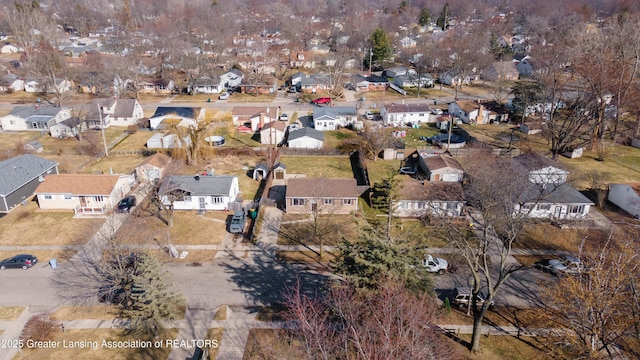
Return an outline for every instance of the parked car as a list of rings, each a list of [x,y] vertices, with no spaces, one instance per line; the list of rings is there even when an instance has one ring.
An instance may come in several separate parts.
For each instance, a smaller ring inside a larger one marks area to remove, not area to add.
[[[243,210],[237,210],[239,211],[235,211],[232,217],[229,228],[229,232],[232,233],[239,234],[243,233],[245,225],[246,217],[245,219],[245,214]]]
[[[547,272],[557,276],[568,275],[577,275],[583,273],[587,273],[589,270],[584,263],[578,258],[574,256],[566,255],[561,259],[556,259],[546,260],[536,263],[536,268],[545,272]]]
[[[136,200],[135,196],[131,195],[125,197],[119,202],[117,207],[117,211],[123,213],[129,213],[132,207],[136,206]]]
[[[284,121],[288,121],[288,115],[285,113],[281,113],[283,114],[280,114],[279,120]]]
[[[444,112],[440,109],[435,108],[431,110],[431,113],[435,115],[442,115],[443,113]]]
[[[469,302],[471,298],[471,289],[464,287],[458,287],[453,291],[452,297],[451,304],[461,309],[465,309],[469,306]],[[476,298],[476,303],[478,306],[482,306],[486,300],[481,294],[478,294]],[[492,301],[488,306],[493,306],[494,302]]]
[[[365,113],[365,118],[368,120],[373,120],[374,118],[374,116],[372,112],[368,110]]]
[[[223,100],[227,100],[229,97],[229,93],[225,92],[223,92],[219,95],[218,99]]]
[[[436,273],[442,276],[446,272],[448,267],[448,263],[445,259],[439,258],[433,258],[432,255],[428,255],[423,261],[423,265],[428,272]]]
[[[330,104],[331,102],[331,98],[329,97],[322,97],[312,100],[312,102],[315,105]]]
[[[4,270],[8,268],[21,268],[26,270],[32,267],[37,263],[37,259],[35,256],[26,254],[21,254],[10,258],[5,259],[0,262],[0,270]]]
[[[297,93],[297,90],[295,86],[291,86],[289,90],[290,93]]]

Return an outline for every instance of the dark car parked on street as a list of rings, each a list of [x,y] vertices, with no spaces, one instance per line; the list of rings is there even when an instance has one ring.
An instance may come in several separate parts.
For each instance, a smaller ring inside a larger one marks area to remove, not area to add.
[[[129,213],[132,207],[136,206],[136,199],[134,196],[130,195],[122,199],[119,203],[117,207],[117,211],[120,212],[125,213]]]
[[[4,270],[8,268],[21,268],[25,270],[33,266],[37,263],[37,259],[34,255],[22,254],[21,255],[17,255],[13,257],[5,259],[0,262],[0,270]]]

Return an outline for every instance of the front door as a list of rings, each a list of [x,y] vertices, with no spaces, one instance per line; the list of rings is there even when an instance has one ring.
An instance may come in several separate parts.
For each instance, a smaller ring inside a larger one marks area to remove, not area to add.
[[[555,206],[554,217],[557,218],[561,218],[562,216],[562,211],[563,207],[561,206]]]
[[[200,197],[199,200],[199,207],[200,209],[204,209],[206,208],[205,199],[204,197]]]
[[[311,204],[311,208],[312,212],[316,212],[317,210],[317,202],[315,201],[314,200]]]
[[[86,207],[86,198],[85,196],[81,196],[79,197],[80,201],[80,206],[82,207]]]

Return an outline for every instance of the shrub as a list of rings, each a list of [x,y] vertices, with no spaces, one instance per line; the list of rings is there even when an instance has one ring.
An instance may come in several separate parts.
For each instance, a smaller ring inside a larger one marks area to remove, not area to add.
[[[38,315],[31,318],[27,323],[24,328],[19,338],[25,341],[27,340],[40,341],[47,341],[52,340],[54,334],[60,329],[58,324],[55,323],[48,318],[48,316],[42,315]]]

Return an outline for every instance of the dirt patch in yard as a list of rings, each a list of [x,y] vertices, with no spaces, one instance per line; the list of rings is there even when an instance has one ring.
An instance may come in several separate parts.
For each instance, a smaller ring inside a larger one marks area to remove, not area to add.
[[[52,313],[50,314],[49,318],[54,321],[68,321],[88,319],[105,320],[110,320],[114,319],[117,312],[116,306],[96,305],[98,306],[62,306],[58,308]]]

